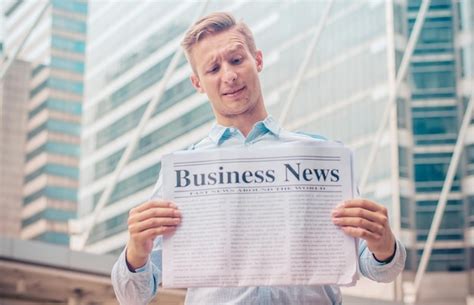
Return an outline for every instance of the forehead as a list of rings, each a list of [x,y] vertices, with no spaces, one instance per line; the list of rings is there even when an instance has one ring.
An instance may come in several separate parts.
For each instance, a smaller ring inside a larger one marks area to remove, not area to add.
[[[230,29],[225,31],[214,34],[208,34],[203,38],[193,47],[192,54],[195,63],[198,65],[204,64],[209,61],[220,56],[224,56],[225,54],[240,50],[245,51],[249,51],[244,35],[238,31],[234,29]]]

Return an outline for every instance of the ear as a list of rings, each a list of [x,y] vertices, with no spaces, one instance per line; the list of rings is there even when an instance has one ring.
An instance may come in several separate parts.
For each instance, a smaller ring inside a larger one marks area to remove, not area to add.
[[[257,71],[260,72],[263,70],[263,54],[261,50],[257,50],[255,58],[256,63]]]
[[[203,93],[205,92],[200,83],[200,81],[197,75],[193,73],[190,78],[193,86],[199,93]]]

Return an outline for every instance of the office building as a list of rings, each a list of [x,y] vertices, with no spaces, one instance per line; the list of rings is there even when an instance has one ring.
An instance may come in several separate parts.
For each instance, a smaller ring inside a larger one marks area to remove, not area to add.
[[[26,43],[17,57],[31,64],[31,79],[28,85],[29,89],[28,113],[26,129],[26,133],[24,137],[25,147],[22,196],[23,205],[21,213],[21,238],[69,245],[68,220],[76,216],[77,200],[79,154],[80,150],[80,127],[83,91],[83,82],[86,30],[87,2],[80,0],[52,1],[8,1],[3,8],[5,23],[4,52],[11,57],[27,35]],[[30,34],[29,31],[38,19]]]
[[[411,119],[407,120],[412,137],[412,145],[408,146],[403,152],[412,171],[409,175],[414,184],[414,196],[401,196],[401,225],[412,241],[408,250],[407,271],[416,271],[430,228],[451,159],[463,116],[473,88],[472,67],[473,52],[472,1],[439,1],[432,1],[410,64],[409,78],[410,82],[410,95],[409,104],[402,108]],[[472,207],[473,174],[472,167],[472,147],[474,131],[470,126],[463,155],[455,175],[441,224],[428,265],[425,287],[437,287],[436,283],[451,283],[453,288],[450,292],[452,295],[465,296],[472,294],[472,280],[468,279],[473,266],[469,214]],[[407,22],[408,32],[412,30],[421,1],[407,1]],[[421,297],[427,296],[429,289],[421,289]]]

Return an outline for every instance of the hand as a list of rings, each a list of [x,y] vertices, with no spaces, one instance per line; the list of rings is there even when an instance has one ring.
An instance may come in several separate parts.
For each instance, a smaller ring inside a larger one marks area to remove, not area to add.
[[[157,236],[170,233],[174,231],[181,220],[181,214],[174,203],[162,200],[149,201],[138,206],[130,210],[128,221],[128,229],[130,237],[127,247],[126,258],[129,268],[135,270],[145,265],[152,250],[154,240]]]
[[[389,226],[387,209],[381,205],[366,199],[352,199],[345,202],[332,211],[332,219],[333,223],[339,226],[347,234],[353,237],[357,237],[366,240],[368,248],[374,255],[377,260],[384,261],[391,257],[395,251],[395,238]]]

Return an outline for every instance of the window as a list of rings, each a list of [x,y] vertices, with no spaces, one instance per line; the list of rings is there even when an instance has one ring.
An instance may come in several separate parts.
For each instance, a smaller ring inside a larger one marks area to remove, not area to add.
[[[443,229],[457,229],[464,230],[464,218],[462,210],[446,210],[444,213],[440,228],[439,234],[443,234]],[[416,230],[424,230],[426,234],[431,226],[434,214],[434,211],[417,211],[416,216]]]
[[[28,114],[28,118],[30,118],[30,119],[34,117],[43,110],[47,108],[47,101],[45,101],[39,105],[31,111]]]
[[[62,134],[66,134],[76,136],[80,136],[80,124],[78,123],[68,122],[59,120],[51,119],[34,129],[28,133],[27,138],[30,139],[34,137],[41,132],[45,130]]]
[[[61,0],[52,0],[52,4],[55,9],[58,9],[70,12],[76,13],[80,13],[84,15],[86,15],[88,11],[88,9],[87,2],[72,0],[67,1]]]
[[[437,28],[431,27],[426,28],[424,27],[421,32],[419,38],[418,43],[428,44],[433,43],[438,43],[449,42],[453,39],[452,31],[450,27]]]
[[[53,35],[52,38],[52,47],[60,50],[84,54],[85,52],[85,44],[83,41],[75,40],[68,38],[62,37],[58,35]]]
[[[71,114],[80,115],[82,112],[82,104],[79,102],[55,99],[48,99],[47,104],[49,109],[57,111]]]
[[[455,82],[454,71],[447,71],[423,72],[418,72],[412,73],[412,78],[416,89],[444,88],[455,88]]]
[[[53,141],[48,141],[43,145],[34,150],[26,155],[26,159],[27,161],[32,159],[38,155],[44,152],[54,154],[70,156],[75,157],[79,157],[80,151],[79,145]]]
[[[404,8],[399,4],[395,2],[393,3],[394,25],[395,32],[404,35],[404,28],[406,17],[404,14]]]
[[[33,98],[35,96],[45,88],[48,86],[48,78],[41,83],[30,91],[30,98]]]
[[[83,86],[82,82],[78,81],[77,81],[62,79],[51,77],[48,82],[49,87],[57,90],[64,91],[79,95],[82,95],[83,91]]]
[[[86,33],[86,28],[87,30],[86,24],[84,21],[76,20],[55,14],[53,14],[52,18],[52,22],[53,28],[57,28],[63,30],[80,33]]]
[[[403,270],[416,271],[417,266],[415,264],[416,257],[415,256],[415,250],[407,247],[406,250],[406,256],[405,269]]]
[[[410,215],[415,206],[413,201],[409,198],[401,196],[400,197],[400,203],[401,223],[401,227],[404,228],[410,228],[412,227],[411,223],[411,219]]]
[[[449,272],[463,271],[466,267],[466,256],[465,249],[461,248],[455,248],[453,249],[433,249],[428,266],[427,271],[451,271]],[[417,266],[422,256],[423,250],[417,250]]]
[[[448,9],[452,6],[450,0],[432,0],[429,7],[429,10],[435,10]],[[420,8],[422,0],[409,0],[408,3],[408,10],[411,11],[418,11]]]
[[[113,192],[108,203],[109,204],[131,195],[141,190],[154,184],[157,180],[158,176],[161,166],[161,162],[160,162],[130,177],[119,182],[116,186]],[[95,201],[94,205],[97,203]]]
[[[186,26],[181,23],[175,23],[168,25],[146,38],[148,39],[131,52],[122,57],[116,65],[114,70],[107,73],[106,82],[110,82],[120,76],[134,66],[145,59],[150,55],[156,52],[160,48],[167,44],[171,40],[186,30]],[[180,66],[187,62],[185,56],[181,56]]]
[[[48,66],[43,64],[38,64],[32,71],[31,76],[32,74],[32,77],[36,76],[38,74],[42,71]]]
[[[143,137],[139,141],[138,146],[132,157],[132,161],[144,155],[171,141],[197,127],[213,119],[214,117],[210,106],[208,102],[206,102],[179,118]],[[123,148],[95,164],[95,180],[111,172],[117,164],[124,150]]]
[[[172,54],[166,58],[149,69],[145,72],[116,91],[104,100],[100,101],[95,110],[95,120],[99,119],[108,112],[113,109],[121,105],[141,92],[147,88],[153,85],[158,82],[163,76],[166,69],[168,65],[171,60]]]
[[[26,219],[22,220],[22,227],[25,227],[39,220],[44,219],[59,222],[66,222],[70,219],[74,218],[76,214],[74,211],[70,211],[51,208],[48,208]]]
[[[117,165],[125,149],[120,149],[120,150],[110,155],[104,159],[100,161],[95,164],[95,178],[96,180],[105,175],[113,171],[113,170]]]
[[[408,148],[400,146],[398,147],[399,159],[398,157],[399,163],[399,173],[400,177],[409,178],[410,176],[410,171],[409,169],[410,165],[409,161],[410,155],[408,149]]]
[[[439,193],[443,186],[450,160],[450,157],[441,157],[441,152],[436,154],[422,154],[427,157],[422,158],[418,155],[415,155],[415,184],[417,192],[434,192]],[[460,189],[459,170],[458,170],[454,178],[451,191],[455,191]]]
[[[452,20],[451,16],[441,16],[443,17],[434,16],[432,17],[427,17],[425,21],[418,41],[415,49],[414,54],[426,54],[441,53],[452,52],[453,48],[453,39]],[[415,21],[414,17],[409,19],[409,30],[410,34],[413,29]]]
[[[436,163],[432,164],[415,164],[415,177],[416,181],[444,181],[449,164],[450,163]]]
[[[69,235],[65,233],[55,232],[46,232],[32,239],[35,240],[51,243],[65,245],[69,245]]]
[[[24,205],[27,205],[32,202],[39,198],[44,197],[60,200],[63,200],[75,202],[77,201],[77,190],[71,188],[52,186],[48,186],[30,195],[25,197],[23,201]]]
[[[143,105],[134,111],[118,119],[113,123],[97,133],[96,148],[99,148],[120,136],[137,126],[148,104]],[[195,91],[190,82],[187,78],[166,91],[162,97],[160,102],[154,112],[153,117],[194,93]]]
[[[81,74],[84,73],[84,63],[81,61],[65,58],[60,57],[56,56],[52,56],[51,61],[51,67],[54,68],[68,71]]]
[[[474,175],[474,144],[470,144],[472,145],[466,146],[465,154],[466,156],[467,165],[467,169],[466,174],[469,175]]]
[[[474,196],[468,196],[467,199],[468,207],[469,211],[469,215],[472,216],[474,216]]]
[[[92,244],[96,241],[103,239],[118,233],[127,230],[127,225],[128,213],[123,213],[116,216],[94,226],[91,232],[90,239],[88,240],[88,244]]]
[[[79,170],[75,167],[52,163],[49,163],[31,173],[25,177],[25,183],[29,183],[28,182],[43,174],[58,176],[62,177],[66,177],[70,179],[78,180],[79,174]]]
[[[436,134],[451,133],[456,134],[457,130],[457,117],[436,117],[432,118],[413,118],[413,131],[415,135],[432,134]]]
[[[118,119],[110,125],[104,128],[97,133],[96,138],[96,148],[99,148],[122,135],[137,126],[144,113],[148,103],[146,103],[135,110]]]
[[[82,106],[80,102],[69,101],[65,100],[53,99],[48,99],[39,105],[28,114],[30,119],[34,117],[43,110],[47,109],[79,116],[82,112]]]
[[[408,128],[408,109],[406,100],[402,98],[397,98],[397,119],[398,127],[401,128]]]

